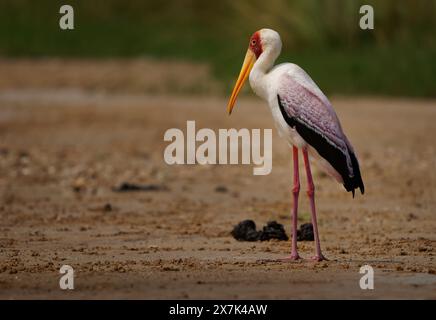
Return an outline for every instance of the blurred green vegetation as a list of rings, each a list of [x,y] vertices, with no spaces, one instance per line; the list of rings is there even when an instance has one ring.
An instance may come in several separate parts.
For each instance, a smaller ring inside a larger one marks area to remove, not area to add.
[[[399,1],[395,0],[374,1],[342,0],[222,0],[216,1],[194,0],[137,1],[129,0],[67,0],[63,1],[37,0],[1,0],[0,5],[0,56],[15,57],[44,57],[51,56],[74,57],[130,57],[147,56],[170,59],[180,59],[211,63],[216,76],[224,81],[227,91],[237,75],[251,34],[260,28],[267,27],[277,30],[281,34],[284,45],[283,52],[279,62],[286,61],[297,63],[309,73],[325,92],[344,94],[372,94],[436,97],[436,0]],[[75,31],[61,31],[58,25],[60,16],[59,11],[61,4],[71,4],[75,11]],[[375,11],[375,30],[365,31],[359,28],[359,9],[362,4],[371,4]]]

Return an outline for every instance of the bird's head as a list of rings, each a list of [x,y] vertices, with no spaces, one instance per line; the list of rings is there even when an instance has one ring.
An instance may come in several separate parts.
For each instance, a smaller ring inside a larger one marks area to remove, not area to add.
[[[238,95],[250,73],[256,61],[263,55],[267,53],[275,60],[281,51],[282,43],[279,35],[276,31],[269,29],[262,29],[257,31],[251,36],[248,49],[239,75],[230,98],[227,108],[228,113],[231,114]]]

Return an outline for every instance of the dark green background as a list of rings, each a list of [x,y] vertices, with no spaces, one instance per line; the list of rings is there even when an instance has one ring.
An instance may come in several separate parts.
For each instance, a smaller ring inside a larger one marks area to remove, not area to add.
[[[436,97],[436,0],[386,0],[380,1],[334,0],[317,1],[313,0],[213,0],[147,0],[143,1],[113,0],[52,1],[44,0],[1,0],[0,5],[0,56],[13,57],[127,57],[149,56],[159,58],[207,62],[213,66],[214,75],[227,83],[233,81],[239,70],[250,36],[255,30],[265,27],[273,28],[281,34],[285,46],[280,61],[294,62],[304,67],[327,93],[352,94],[371,94]],[[359,29],[359,7],[363,4],[372,4],[375,11],[375,31],[364,31]],[[75,31],[61,31],[59,27],[59,9],[62,4],[71,4],[75,10]]]

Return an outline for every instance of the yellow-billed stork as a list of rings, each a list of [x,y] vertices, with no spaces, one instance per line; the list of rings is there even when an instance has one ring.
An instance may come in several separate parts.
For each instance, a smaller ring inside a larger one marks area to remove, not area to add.
[[[276,31],[269,29],[262,29],[252,35],[242,68],[230,98],[227,108],[228,113],[231,114],[237,97],[248,76],[251,87],[256,94],[268,102],[275,123],[281,137],[285,138],[293,150],[294,184],[292,190],[293,196],[292,221],[292,246],[290,260],[296,260],[300,258],[297,249],[297,230],[298,198],[300,189],[298,159],[298,149],[302,149],[308,184],[307,193],[310,201],[311,215],[316,246],[316,255],[312,258],[317,261],[326,260],[321,251],[316,215],[314,196],[315,191],[309,161],[309,155],[317,161],[321,168],[343,185],[347,191],[351,191],[354,197],[355,189],[359,188],[363,195],[364,185],[361,177],[358,160],[351,144],[344,133],[338,118],[330,102],[315,83],[303,69],[293,63],[285,63],[273,66],[281,51],[282,43],[279,35]]]

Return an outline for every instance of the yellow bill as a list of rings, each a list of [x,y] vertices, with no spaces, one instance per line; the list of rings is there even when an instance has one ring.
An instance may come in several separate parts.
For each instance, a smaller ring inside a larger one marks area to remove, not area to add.
[[[228,105],[227,106],[227,111],[229,115],[231,114],[236,101],[237,97],[250,73],[256,60],[255,54],[249,49],[246,54],[241,71],[237,80],[229,101]]]

